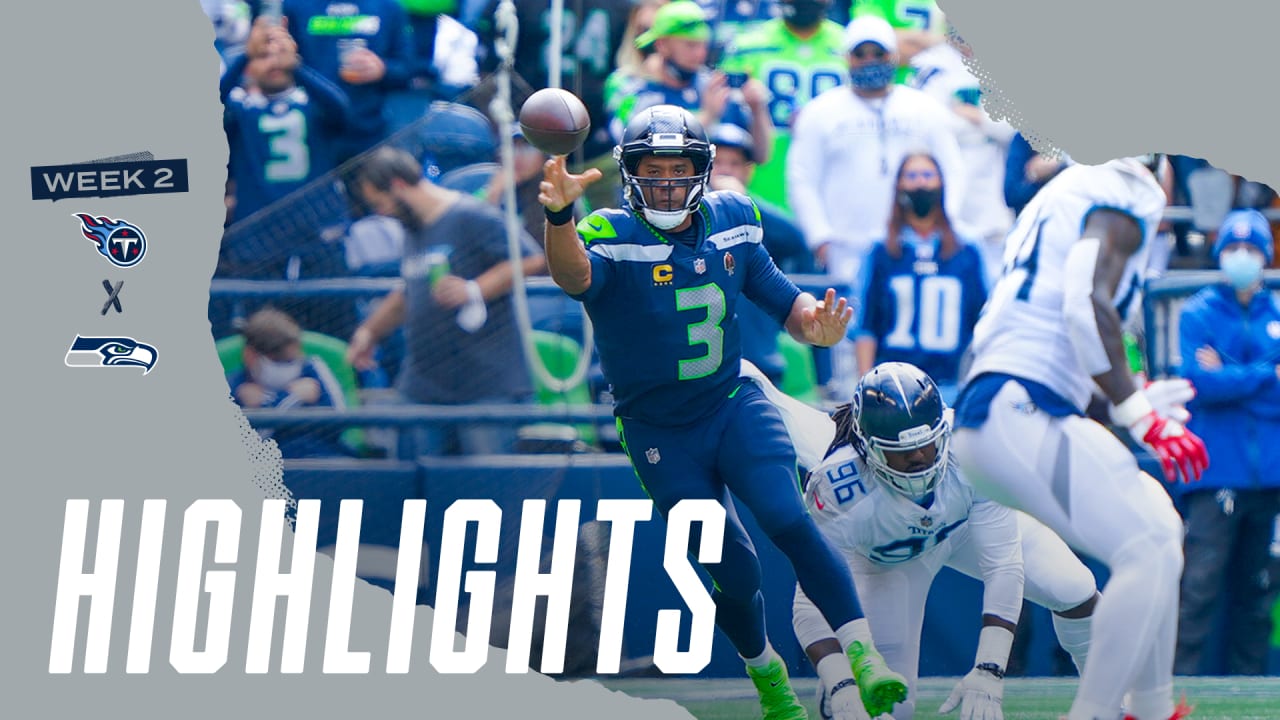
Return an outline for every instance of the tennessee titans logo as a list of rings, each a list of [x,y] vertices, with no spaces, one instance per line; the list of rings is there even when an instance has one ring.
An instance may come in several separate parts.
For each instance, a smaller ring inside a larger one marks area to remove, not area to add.
[[[128,337],[98,337],[77,335],[65,357],[65,364],[69,367],[141,367],[145,376],[156,364],[158,354],[155,347],[137,341]]]
[[[75,215],[81,222],[82,235],[97,245],[99,253],[115,265],[121,267],[131,267],[141,261],[146,251],[146,239],[140,228],[124,220],[114,220],[104,216],[95,217],[87,214],[77,213]]]

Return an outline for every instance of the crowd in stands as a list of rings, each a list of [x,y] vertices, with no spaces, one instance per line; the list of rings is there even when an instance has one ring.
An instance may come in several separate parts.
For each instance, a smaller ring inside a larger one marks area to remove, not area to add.
[[[401,287],[382,297],[313,296],[243,297],[214,293],[209,315],[235,400],[246,408],[345,407],[359,399],[354,390],[386,389],[385,402],[443,404],[536,401],[512,300],[514,248],[524,275],[542,274],[542,209],[536,200],[545,156],[518,135],[513,139],[519,237],[510,239],[501,209],[507,197],[499,162],[500,133],[490,114],[494,72],[502,65],[494,0],[204,0],[222,62],[220,86],[230,153],[226,194],[227,216],[215,279],[268,281],[345,277],[400,279]],[[593,129],[571,166],[602,170],[576,214],[621,202],[621,183],[612,151],[628,118],[651,104],[678,104],[697,114],[717,147],[711,186],[750,195],[759,209],[767,251],[787,274],[820,274],[851,298],[857,313],[847,341],[833,348],[827,401],[847,402],[855,378],[879,362],[901,360],[921,366],[952,398],[978,312],[1003,264],[1003,240],[1019,212],[1072,158],[1040,153],[1021,132],[984,111],[981,85],[964,64],[971,52],[929,0],[565,0],[558,49],[552,49],[549,0],[514,0],[519,30],[513,66],[518,101],[548,83],[553,53],[559,53],[560,85],[584,99]],[[1148,271],[1223,267],[1240,285],[1205,289],[1184,310],[1182,370],[1202,390],[1194,429],[1209,443],[1213,463],[1201,489],[1185,496],[1190,525],[1178,672],[1199,672],[1213,599],[1224,585],[1237,599],[1228,670],[1261,673],[1262,625],[1274,594],[1266,574],[1280,552],[1280,480],[1259,436],[1278,421],[1280,311],[1251,274],[1276,258],[1272,229],[1257,211],[1277,206],[1276,192],[1192,158],[1171,155],[1161,174],[1170,204],[1193,212],[1163,225]],[[514,429],[443,425],[415,435],[413,453],[509,452],[517,443]],[[749,304],[741,312],[744,355],[786,388],[778,324]],[[275,430],[285,458],[361,454],[350,433]],[[586,401],[609,402],[595,367]],[[1216,334],[1236,343],[1229,352],[1208,347]]]
[[[918,363],[951,392],[978,309],[1003,263],[1003,239],[1022,205],[1072,159],[1041,154],[1014,128],[983,110],[981,86],[963,62],[970,53],[931,0],[564,0],[558,83],[584,99],[593,130],[571,162],[605,172],[578,207],[578,215],[622,201],[612,149],[627,118],[654,103],[680,104],[698,115],[718,146],[712,188],[749,193],[760,209],[768,251],[788,274],[821,274],[852,298],[857,314],[849,339],[832,351],[827,400],[838,400],[863,370],[891,358]],[[496,0],[283,0],[204,0],[223,62],[220,86],[229,146],[227,219],[216,278],[245,280],[289,280],[342,277],[401,278],[409,294],[419,276],[459,294],[425,295],[430,321],[388,326],[374,346],[361,348],[354,372],[362,388],[405,387],[417,366],[472,371],[476,356],[500,355],[515,366],[524,355],[508,299],[509,281],[494,283],[477,302],[468,287],[507,258],[499,132],[490,115],[494,71],[502,65]],[[1232,208],[1267,208],[1277,201],[1270,188],[1234,177],[1197,159],[1172,156],[1163,174],[1171,205],[1193,207],[1193,218],[1167,223],[1150,268],[1213,267],[1217,225]],[[306,330],[350,342],[396,299],[325,296],[240,297],[214,294],[209,313],[215,338],[237,335],[252,312],[267,304],[282,309]],[[387,195],[385,211],[372,206],[358,185],[360,160],[382,145],[407,150],[429,184],[476,200],[462,236],[453,237],[429,210],[410,208],[399,195]],[[518,34],[513,62],[516,110],[522,97],[549,84],[551,38],[548,0],[515,0]],[[542,239],[542,211],[535,198],[544,155],[516,133],[514,158],[519,241],[535,257]],[[775,323],[751,307],[743,310],[745,355],[777,381],[786,368]],[[449,393],[417,394],[419,402],[471,402],[500,395],[517,401],[529,393],[500,393],[460,376]],[[456,309],[476,302],[486,316],[476,333],[460,329]],[[592,400],[607,401],[607,387],[592,386]]]

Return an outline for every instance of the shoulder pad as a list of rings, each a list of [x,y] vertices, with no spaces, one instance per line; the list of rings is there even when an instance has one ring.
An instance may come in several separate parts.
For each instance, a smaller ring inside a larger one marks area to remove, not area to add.
[[[811,472],[806,490],[806,501],[813,513],[832,517],[847,512],[876,487],[873,480],[865,476],[863,463],[851,447],[845,446],[831,455],[817,468]]]
[[[635,222],[633,216],[624,210],[616,209],[601,209],[593,212],[577,223],[576,229],[586,245],[598,242],[617,242],[626,240],[635,228]]]
[[[713,191],[706,194],[703,199],[703,204],[713,225],[713,232],[740,225],[747,224],[759,226],[762,222],[759,209],[751,198],[733,191]]]
[[[707,213],[708,225],[707,242],[712,246],[721,250],[740,244],[761,244],[763,240],[762,223],[758,209],[752,200],[735,192],[712,192],[703,199],[703,207]]]

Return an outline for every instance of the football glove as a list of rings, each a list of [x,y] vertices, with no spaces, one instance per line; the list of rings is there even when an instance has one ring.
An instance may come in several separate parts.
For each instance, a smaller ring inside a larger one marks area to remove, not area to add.
[[[1164,470],[1166,482],[1176,483],[1180,475],[1185,484],[1199,479],[1209,461],[1207,450],[1202,440],[1185,428],[1180,422],[1157,411],[1144,391],[1139,390],[1111,410],[1112,419],[1118,424],[1127,427],[1133,438],[1151,449],[1159,459]]]
[[[1003,680],[987,670],[974,668],[957,684],[939,710],[939,714],[947,714],[960,707],[960,720],[1003,720],[1002,702],[1003,690]]]
[[[870,716],[863,705],[855,684],[851,681],[844,681],[848,684],[837,685],[834,692],[829,692],[824,682],[819,682],[817,689],[818,695],[819,715],[824,720],[870,720]]]
[[[1173,420],[1185,426],[1189,422],[1191,415],[1184,406],[1195,397],[1196,393],[1193,385],[1187,380],[1183,378],[1170,378],[1152,381],[1146,384],[1144,391],[1148,399],[1157,413],[1162,416]]]

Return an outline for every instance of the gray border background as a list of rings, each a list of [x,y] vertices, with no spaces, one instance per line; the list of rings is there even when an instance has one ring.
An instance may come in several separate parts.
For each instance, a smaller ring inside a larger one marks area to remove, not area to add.
[[[486,669],[474,676],[437,676],[427,662],[431,610],[418,609],[412,670],[402,677],[382,674],[391,596],[365,585],[357,588],[351,648],[373,652],[370,675],[325,676],[321,668],[331,560],[318,557],[306,673],[246,676],[243,667],[262,490],[278,472],[278,456],[253,442],[229,396],[206,321],[207,289],[217,252],[227,151],[216,88],[218,69],[211,28],[196,0],[49,0],[18,5],[0,52],[6,72],[5,166],[0,192],[15,258],[0,288],[8,333],[5,455],[9,460],[0,537],[7,552],[0,649],[6,715],[49,717],[125,713],[133,717],[262,717],[279,712],[321,718],[399,712],[456,717],[524,717],[552,712],[562,718],[663,718],[689,715],[668,701],[639,701],[588,683],[558,683],[536,674],[506,676],[503,651],[492,651]],[[1156,150],[1194,155],[1254,180],[1276,185],[1269,78],[1280,4],[1219,1],[1207,12],[1202,3],[1160,1],[942,0],[942,10],[978,55],[981,70],[1007,117],[1085,163]],[[230,659],[221,672],[203,676],[178,676],[167,662],[182,511],[197,498],[231,498],[244,510],[238,563],[228,568],[238,571]],[[75,669],[71,675],[48,675],[51,628],[66,498],[91,498],[90,538],[95,537],[99,499],[123,498],[126,506],[108,673],[82,674],[86,608],[82,602]],[[141,151],[190,162],[190,193],[49,203],[31,201],[27,168]],[[124,674],[141,506],[145,498],[169,499],[150,674]],[[66,368],[62,356],[75,334],[128,335],[159,348],[154,371]],[[146,260],[128,271],[111,267],[80,234],[74,211],[122,217],[143,227],[150,243]],[[100,316],[103,278],[125,281],[122,315]],[[272,668],[278,668],[282,613],[278,611]]]

